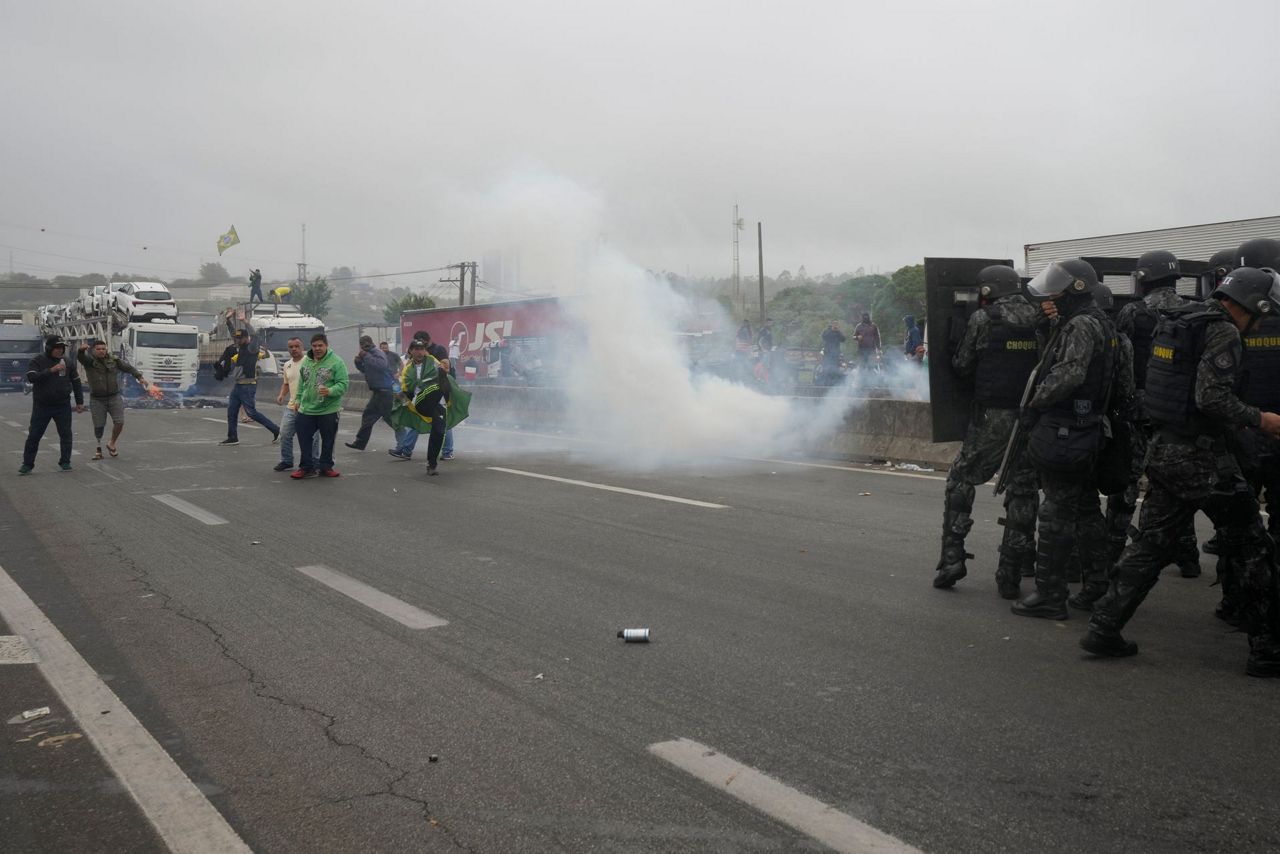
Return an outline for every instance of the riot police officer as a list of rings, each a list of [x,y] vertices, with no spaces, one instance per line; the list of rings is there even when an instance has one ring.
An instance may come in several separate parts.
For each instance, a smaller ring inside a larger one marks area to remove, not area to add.
[[[1109,416],[1112,420],[1112,432],[1117,437],[1123,430],[1131,445],[1136,428],[1137,412],[1137,400],[1134,382],[1133,347],[1127,336],[1116,330],[1116,357]],[[1069,572],[1068,581],[1077,580],[1082,582],[1081,590],[1068,598],[1068,605],[1081,610],[1090,611],[1093,602],[1106,592],[1110,569],[1114,562],[1109,552],[1102,558],[1099,552],[1093,552],[1096,562],[1091,564],[1081,558],[1079,542],[1074,562],[1078,569]],[[1110,320],[1116,315],[1114,295],[1107,286],[1099,282],[1093,289],[1095,303]],[[1111,503],[1117,494],[1102,487],[1100,471],[1100,489]]]
[[[1238,394],[1244,402],[1263,411],[1280,412],[1280,314],[1270,314],[1262,317],[1242,338],[1243,346]],[[1280,533],[1280,443],[1258,430],[1245,427],[1235,433],[1235,452],[1244,476],[1260,501],[1265,500],[1269,518],[1268,531],[1274,541]],[[1238,624],[1240,607],[1236,578],[1238,574],[1232,556],[1220,554],[1221,548],[1205,548],[1212,553],[1219,554],[1218,575],[1223,594],[1215,615],[1232,624]],[[1247,241],[1231,253],[1232,259],[1246,266],[1274,271],[1280,269],[1280,242],[1262,238]]]
[[[1145,387],[1146,369],[1160,312],[1183,305],[1188,301],[1176,293],[1175,287],[1180,269],[1179,261],[1173,253],[1154,249],[1140,256],[1133,276],[1135,291],[1142,298],[1124,306],[1116,316],[1116,329],[1130,340],[1133,350],[1134,381],[1140,403]],[[1150,439],[1151,427],[1139,410],[1131,440],[1132,454],[1129,483],[1123,493],[1108,497],[1106,508],[1107,535],[1110,546],[1110,563],[1114,563],[1123,551],[1135,510],[1143,462]],[[1194,578],[1200,575],[1199,553],[1192,521],[1181,535],[1175,561],[1183,577]],[[1103,591],[1099,589],[1091,591],[1095,600]]]
[[[1120,635],[1175,550],[1177,536],[1198,509],[1204,511],[1220,530],[1221,550],[1236,562],[1241,621],[1249,637],[1248,674],[1258,676],[1280,676],[1280,650],[1275,631],[1274,545],[1262,525],[1258,504],[1227,444],[1229,432],[1239,427],[1253,427],[1272,437],[1280,437],[1280,415],[1244,403],[1235,392],[1242,360],[1241,332],[1248,334],[1261,318],[1280,312],[1280,285],[1271,272],[1239,267],[1226,277],[1205,306],[1193,305],[1171,311],[1163,317],[1152,347],[1144,407],[1155,428],[1146,468],[1149,485],[1137,531],[1114,569],[1108,592],[1094,604],[1088,632],[1079,644],[1091,654],[1117,657],[1135,654],[1138,648]]]
[[[1021,616],[1067,620],[1067,572],[1074,548],[1079,547],[1081,560],[1091,567],[1105,562],[1107,555],[1095,467],[1103,442],[1103,416],[1107,408],[1116,362],[1114,330],[1095,302],[1093,290],[1099,283],[1094,269],[1080,258],[1051,263],[1026,288],[1055,326],[1022,424],[1027,431],[1027,454],[1039,473],[1044,499],[1040,508],[1035,579],[1036,591],[1012,604],[1011,611]]]
[[[947,590],[967,574],[964,540],[973,523],[971,517],[976,486],[989,480],[1000,466],[1010,432],[1017,423],[1018,409],[1029,375],[1039,360],[1038,311],[1020,293],[1021,281],[1015,269],[1004,265],[991,265],[978,273],[979,308],[967,320],[965,331],[951,362],[956,373],[973,379],[975,405],[962,447],[949,471],[945,491],[942,551],[932,586]],[[1022,458],[1011,462],[1005,501],[1004,532],[996,574],[998,594],[1007,599],[1017,598],[1023,568],[1030,570],[1036,560],[1034,539],[1039,490],[1034,472]]]

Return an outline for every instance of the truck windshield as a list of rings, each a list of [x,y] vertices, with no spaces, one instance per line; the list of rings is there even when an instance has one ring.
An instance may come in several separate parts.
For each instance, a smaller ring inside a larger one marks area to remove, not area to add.
[[[147,347],[173,349],[195,349],[197,345],[197,333],[175,332],[155,332],[147,331],[137,333],[136,347]]]
[[[30,340],[0,340],[0,353],[23,354],[36,354],[42,352],[43,348],[43,342],[39,339],[32,339]]]
[[[287,343],[289,339],[295,337],[300,338],[303,343],[304,352],[309,349],[312,334],[325,331],[323,327],[303,329],[259,329],[259,345],[274,352],[283,353],[287,352]]]

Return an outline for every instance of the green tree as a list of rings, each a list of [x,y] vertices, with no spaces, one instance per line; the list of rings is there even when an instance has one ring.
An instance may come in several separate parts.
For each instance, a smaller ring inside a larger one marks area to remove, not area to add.
[[[384,309],[383,316],[386,324],[399,324],[402,312],[412,310],[429,309],[437,307],[435,301],[425,294],[416,294],[410,293],[396,299],[389,301]]]
[[[882,330],[882,334],[885,340],[894,340],[894,334],[885,330],[903,329],[902,318],[906,315],[915,315],[918,321],[923,320],[925,313],[925,285],[924,268],[922,264],[905,266],[894,272],[888,283],[877,292],[873,305],[873,317]]]
[[[212,284],[222,284],[227,282],[230,278],[228,271],[218,262],[209,262],[201,264],[199,271],[199,278],[201,282]]]
[[[333,297],[333,290],[324,277],[318,277],[300,287],[295,287],[292,294],[293,301],[303,312],[322,319],[328,314],[330,303]]]

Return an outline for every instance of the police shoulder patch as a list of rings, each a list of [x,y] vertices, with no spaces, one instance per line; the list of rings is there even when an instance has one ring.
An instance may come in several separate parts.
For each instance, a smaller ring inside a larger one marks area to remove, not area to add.
[[[1213,362],[1214,366],[1220,370],[1224,371],[1228,371],[1234,368],[1235,364],[1235,354],[1230,350],[1225,350],[1214,357]]]

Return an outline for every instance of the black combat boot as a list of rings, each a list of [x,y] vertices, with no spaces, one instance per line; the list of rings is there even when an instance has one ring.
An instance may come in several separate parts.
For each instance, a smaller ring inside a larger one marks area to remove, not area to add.
[[[1258,677],[1280,677],[1280,644],[1266,637],[1255,637],[1249,639],[1250,651],[1246,667],[1247,675]]]
[[[1125,657],[1137,654],[1138,648],[1136,644],[1125,640],[1119,632],[1097,630],[1091,626],[1086,634],[1079,642],[1081,648],[1093,655],[1104,657]]]
[[[1017,601],[1011,607],[1012,613],[1020,616],[1035,617],[1059,621],[1066,621],[1069,617],[1065,598],[1051,598],[1037,591]]]
[[[1007,546],[1001,545],[1000,550],[1000,555],[995,577],[998,593],[1002,599],[1015,600],[1020,596],[1020,581],[1023,574],[1022,568],[1029,560],[1034,574],[1034,553],[1029,557],[1012,553]]]
[[[1083,611],[1092,611],[1093,604],[1107,592],[1108,584],[1101,580],[1095,581],[1091,579],[1085,583],[1080,591],[1068,598],[1067,603],[1070,607]]]
[[[1221,545],[1219,536],[1216,532],[1213,536],[1202,545],[1201,550],[1206,554],[1217,556],[1221,555]]]
[[[973,558],[972,554],[965,552],[963,540],[950,535],[944,535],[943,540],[942,553],[937,567],[933,586],[938,589],[949,589],[967,575],[966,559]]]

